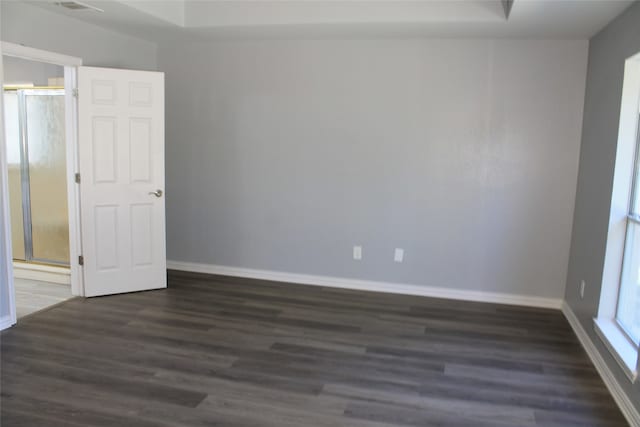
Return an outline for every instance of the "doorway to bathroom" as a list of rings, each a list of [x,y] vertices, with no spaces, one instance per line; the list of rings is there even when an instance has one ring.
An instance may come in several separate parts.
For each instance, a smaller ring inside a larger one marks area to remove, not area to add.
[[[56,65],[7,56],[3,56],[4,82],[3,86],[6,152],[7,156],[8,177],[16,311],[17,319],[71,298],[70,276],[69,227],[66,156],[64,67]]]

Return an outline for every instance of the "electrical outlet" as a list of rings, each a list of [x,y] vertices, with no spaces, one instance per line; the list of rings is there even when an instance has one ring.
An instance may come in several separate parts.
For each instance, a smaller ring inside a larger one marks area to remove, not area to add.
[[[354,246],[353,249],[353,259],[356,260],[361,260],[362,258],[362,246]]]
[[[405,251],[401,248],[396,248],[394,254],[394,262],[401,263],[403,262],[404,252]]]
[[[581,280],[579,288],[580,298],[583,299],[584,297],[584,295],[586,284],[585,280]]]

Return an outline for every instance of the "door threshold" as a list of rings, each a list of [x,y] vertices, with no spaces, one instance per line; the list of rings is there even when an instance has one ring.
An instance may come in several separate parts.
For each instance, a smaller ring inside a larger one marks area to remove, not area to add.
[[[71,285],[70,269],[69,267],[61,266],[15,261],[13,262],[14,278],[42,281],[59,284],[67,285]]]

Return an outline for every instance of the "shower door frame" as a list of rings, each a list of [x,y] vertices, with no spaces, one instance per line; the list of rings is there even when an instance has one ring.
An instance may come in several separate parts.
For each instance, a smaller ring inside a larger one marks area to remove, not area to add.
[[[61,261],[34,257],[33,238],[33,227],[31,197],[31,178],[30,169],[29,146],[27,106],[26,96],[65,96],[64,89],[53,89],[31,88],[17,89],[18,105],[20,147],[21,162],[20,169],[21,177],[22,203],[23,217],[25,262],[35,262],[66,267],[70,266],[71,258],[68,263]],[[65,135],[65,151],[67,142]]]
[[[9,42],[1,41],[0,55],[64,66],[65,110],[65,139],[68,206],[71,295],[84,296],[84,290],[82,266],[78,263],[81,250],[80,195],[76,177],[79,170],[78,117],[77,90],[77,67],[82,65],[82,59],[75,57],[28,47]],[[6,264],[7,279],[10,298],[10,323],[0,319],[0,330],[16,323],[15,300],[10,233],[2,233],[6,236],[3,242],[7,249],[7,258],[0,261]],[[2,191],[0,208],[4,210],[2,229],[10,231],[10,226],[8,214],[8,195]],[[3,183],[8,177],[8,167],[3,154],[0,159],[0,173]],[[4,134],[4,121],[2,116],[0,123],[3,123],[0,138],[1,143],[0,154],[4,153],[5,149]],[[0,71],[0,85],[4,82]]]

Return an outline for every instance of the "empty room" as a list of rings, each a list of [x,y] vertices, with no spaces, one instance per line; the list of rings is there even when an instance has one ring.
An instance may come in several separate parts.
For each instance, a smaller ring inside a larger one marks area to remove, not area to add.
[[[595,427],[640,426],[640,6],[631,0],[5,0],[0,1],[0,346],[0,426],[41,426],[418,427]]]

